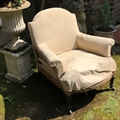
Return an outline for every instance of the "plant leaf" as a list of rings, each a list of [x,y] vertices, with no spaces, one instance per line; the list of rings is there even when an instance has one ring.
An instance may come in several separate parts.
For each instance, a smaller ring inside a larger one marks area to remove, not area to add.
[[[9,101],[11,103],[14,99],[14,95],[11,95],[7,96],[3,99]]]

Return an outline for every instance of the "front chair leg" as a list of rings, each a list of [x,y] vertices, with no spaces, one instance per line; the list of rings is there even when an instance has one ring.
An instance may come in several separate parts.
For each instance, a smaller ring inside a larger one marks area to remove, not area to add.
[[[110,81],[110,89],[114,91],[115,90],[114,83],[115,75],[113,75]]]
[[[72,96],[67,96],[66,94],[65,98],[66,96],[67,107],[69,114],[72,114],[71,106]]]

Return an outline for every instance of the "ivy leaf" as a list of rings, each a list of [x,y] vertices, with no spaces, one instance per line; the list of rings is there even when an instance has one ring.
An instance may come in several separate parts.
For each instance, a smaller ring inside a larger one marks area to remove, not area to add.
[[[9,101],[11,103],[14,99],[14,95],[11,95],[7,96],[3,99]]]

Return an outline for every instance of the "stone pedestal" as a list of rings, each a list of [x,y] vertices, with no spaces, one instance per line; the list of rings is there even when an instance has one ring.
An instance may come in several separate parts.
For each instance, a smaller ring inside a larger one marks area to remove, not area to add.
[[[4,54],[7,68],[7,75],[6,73],[5,78],[9,80],[17,83],[21,83],[23,82],[33,74],[33,72],[31,68],[30,53],[31,46],[28,47],[22,51],[18,52],[20,53],[15,53],[7,51],[3,49],[0,50],[0,52]]]

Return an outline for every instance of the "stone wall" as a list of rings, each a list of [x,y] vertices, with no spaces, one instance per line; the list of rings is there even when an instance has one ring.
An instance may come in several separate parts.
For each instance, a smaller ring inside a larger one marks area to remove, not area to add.
[[[24,20],[26,24],[30,21],[32,21],[32,20],[36,13],[38,13],[40,11],[41,1],[42,0],[28,0],[31,4],[29,8],[28,8],[23,11],[24,19]],[[68,9],[69,7],[69,5],[70,1],[71,1],[73,0],[46,0],[45,1],[44,9],[54,7],[60,7]],[[79,10],[83,10],[85,8],[80,8],[78,4]],[[79,0],[75,0],[73,1],[78,1]]]
[[[92,35],[92,31],[91,28],[93,24],[94,26],[94,17],[92,18],[88,18],[91,16],[96,12],[97,8],[104,0],[84,0],[84,2],[88,2],[88,4],[85,8],[85,11],[87,18],[86,22],[87,24],[88,33],[91,33]],[[31,4],[31,5],[28,9],[24,10],[24,19],[26,24],[33,19],[34,15],[38,12],[39,12],[41,4],[41,0],[29,0]],[[112,14],[111,20],[111,22],[114,26],[119,20],[120,22],[120,0],[109,0],[111,7],[111,16]],[[44,9],[54,7],[60,7],[68,9],[70,0],[45,0],[45,4]],[[72,0],[73,1],[81,1],[79,0]],[[36,5],[35,3],[36,1]]]
[[[32,5],[28,8],[24,10],[23,9],[23,14],[24,20],[26,24],[26,28],[25,31],[20,35],[24,37],[22,39],[27,40],[27,42],[31,41],[29,34],[28,27],[28,22],[32,21],[33,17],[39,12],[42,5],[42,0],[28,0],[31,4]],[[60,7],[71,10],[71,9],[75,8],[79,11],[84,11],[84,7],[81,6],[81,4],[76,4],[76,3],[72,6],[71,4],[70,6],[71,1],[73,2],[78,2],[78,0],[72,0],[74,1],[70,0],[45,0],[45,2],[44,9],[54,7]],[[83,27],[85,28],[81,31],[86,32],[86,26],[84,22],[83,23],[84,24],[78,26],[83,26],[80,28],[84,28]],[[84,17],[83,20],[84,21]]]
[[[82,8],[83,6],[84,5],[81,6],[79,5],[83,2],[80,2],[84,0],[45,0],[45,2],[44,9],[54,7],[59,7],[67,9],[69,9],[69,8],[71,5],[72,2],[73,4],[72,3],[73,7],[79,9],[79,11],[84,9]],[[37,12],[39,12],[40,5],[38,8],[38,4],[40,4],[40,1],[39,3],[37,2],[38,3],[36,7],[37,8]],[[36,0],[36,1],[37,1],[38,0]],[[72,9],[73,9],[73,8],[72,7]]]
[[[110,0],[111,4],[111,11],[112,17],[111,20],[112,18],[112,23],[115,24],[119,21],[120,23],[120,0]]]
[[[64,4],[64,0],[46,0],[45,4],[45,8],[56,7],[62,7]]]
[[[80,31],[84,33],[87,33],[87,30],[85,20],[86,20],[86,16],[84,12],[85,11],[84,4],[83,0],[46,0],[45,3],[45,10],[47,8],[56,7],[60,7],[66,9],[71,12],[74,13],[75,13],[77,20],[78,26]]]
[[[44,9],[55,7],[59,7],[64,8],[72,12],[76,11],[79,12],[77,11],[82,12],[84,11],[84,5],[80,2],[78,2],[78,0],[49,0],[45,0]],[[24,15],[24,20],[26,24],[30,21],[32,21],[32,20],[35,15],[35,14],[39,12],[42,5],[42,1],[41,3],[42,0],[29,0],[29,1],[31,4],[31,6],[25,10],[23,11]],[[79,0],[79,1],[83,1],[81,0]]]

